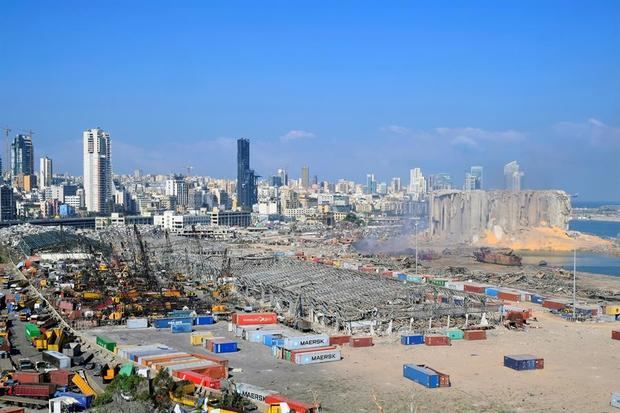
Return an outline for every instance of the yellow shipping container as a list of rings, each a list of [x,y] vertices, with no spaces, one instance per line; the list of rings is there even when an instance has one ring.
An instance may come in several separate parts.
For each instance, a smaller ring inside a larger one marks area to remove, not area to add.
[[[194,346],[201,346],[204,339],[207,338],[212,338],[213,334],[210,332],[202,332],[200,333],[193,333],[191,336],[191,344]]]
[[[226,306],[224,305],[213,305],[212,308],[212,312],[225,312],[226,310]]]
[[[101,293],[96,292],[92,291],[87,291],[89,292],[84,292],[82,295],[83,299],[88,300],[97,300],[101,298]]]
[[[605,314],[610,315],[616,315],[620,314],[620,305],[607,305],[605,308]]]

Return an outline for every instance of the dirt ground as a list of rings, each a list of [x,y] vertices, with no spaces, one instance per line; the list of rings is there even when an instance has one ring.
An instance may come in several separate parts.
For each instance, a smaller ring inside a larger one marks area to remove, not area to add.
[[[548,313],[538,306],[533,307],[538,320],[527,332],[516,332],[503,329],[489,332],[487,341],[454,341],[451,347],[407,346],[397,344],[379,343],[371,349],[356,349],[345,347],[343,351],[344,360],[338,363],[330,363],[327,371],[343,380],[343,392],[336,388],[322,399],[326,406],[349,406],[350,411],[379,411],[374,405],[373,392],[386,412],[432,412],[445,410],[463,412],[606,412],[618,411],[609,406],[611,394],[620,390],[620,341],[610,339],[611,329],[620,327],[620,323],[604,324],[576,324],[566,322]],[[402,377],[402,367],[404,363],[426,364],[451,376],[452,388],[427,389]],[[545,359],[545,369],[519,372],[502,366],[504,354],[532,354]]]

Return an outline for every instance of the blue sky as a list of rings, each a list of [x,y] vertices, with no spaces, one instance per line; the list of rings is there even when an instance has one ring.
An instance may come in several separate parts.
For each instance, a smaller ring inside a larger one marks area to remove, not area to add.
[[[304,163],[321,179],[347,178],[362,181],[369,171],[385,182],[393,176],[407,177],[409,168],[420,166],[425,173],[450,172],[459,186],[469,165],[483,164],[488,186],[501,186],[502,165],[516,158],[525,170],[525,184],[531,188],[559,188],[580,193],[582,199],[620,200],[620,10],[620,1],[526,1],[382,2],[166,2],[148,1],[38,2],[23,1],[0,3],[0,126],[34,130],[35,156],[52,156],[57,172],[81,173],[81,130],[98,125],[112,133],[114,172],[128,172],[139,167],[148,172],[169,173],[192,165],[196,174],[235,177],[235,137],[249,137],[252,141],[252,166],[265,177],[284,166],[296,177]]]

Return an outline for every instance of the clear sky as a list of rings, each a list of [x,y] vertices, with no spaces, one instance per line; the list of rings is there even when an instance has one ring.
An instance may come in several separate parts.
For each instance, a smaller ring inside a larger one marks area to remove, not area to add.
[[[110,132],[113,142],[113,169],[120,174],[140,167],[146,172],[182,172],[190,164],[196,174],[235,177],[235,137],[251,137],[252,165],[261,176],[272,175],[278,167],[286,167],[295,178],[304,163],[321,179],[347,178],[363,181],[366,173],[373,172],[381,182],[400,175],[406,183],[409,169],[418,166],[426,173],[450,172],[459,187],[470,165],[484,165],[487,186],[501,186],[503,164],[516,159],[525,171],[524,185],[531,188],[559,188],[580,193],[580,199],[620,200],[620,1],[519,1],[388,2],[150,1],[0,2],[0,127],[34,130],[35,156],[52,156],[56,172],[81,173],[81,130],[99,126]]]

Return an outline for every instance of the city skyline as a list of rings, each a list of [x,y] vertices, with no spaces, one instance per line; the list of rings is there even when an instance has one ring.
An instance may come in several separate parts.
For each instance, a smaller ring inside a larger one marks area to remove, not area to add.
[[[369,170],[386,183],[393,176],[405,177],[413,166],[429,172],[447,172],[458,182],[472,164],[486,168],[485,188],[503,188],[502,166],[515,158],[526,172],[528,188],[559,188],[587,199],[610,200],[620,198],[620,168],[615,159],[620,150],[620,117],[614,97],[620,93],[615,74],[620,72],[620,58],[616,53],[620,40],[611,34],[620,15],[620,6],[611,2],[604,15],[588,5],[538,5],[534,16],[526,6],[493,5],[465,10],[416,5],[381,9],[335,5],[333,16],[352,16],[348,19],[330,19],[310,7],[292,15],[288,7],[251,6],[244,10],[194,3],[196,9],[171,11],[165,7],[153,7],[146,17],[135,4],[119,12],[102,7],[46,6],[34,14],[20,4],[4,5],[7,23],[0,28],[7,54],[17,58],[1,69],[5,92],[0,99],[1,124],[15,131],[33,129],[37,153],[50,155],[58,172],[80,173],[80,161],[73,155],[83,127],[100,124],[115,135],[115,172],[126,173],[139,168],[154,173],[177,173],[192,165],[196,174],[235,178],[235,138],[248,135],[253,141],[253,169],[266,177],[279,167],[296,172],[306,163],[323,179],[347,178],[362,182]],[[93,30],[88,23],[94,15],[117,23],[114,35]],[[93,50],[97,50],[106,64],[82,70]],[[32,68],[21,58],[24,49],[40,57]],[[85,87],[98,98],[86,104],[80,98]],[[522,24],[527,15],[527,30],[513,31],[514,24]],[[147,35],[153,27],[161,27],[155,36]],[[25,94],[46,98],[23,100]],[[186,27],[178,34],[171,27]]]

